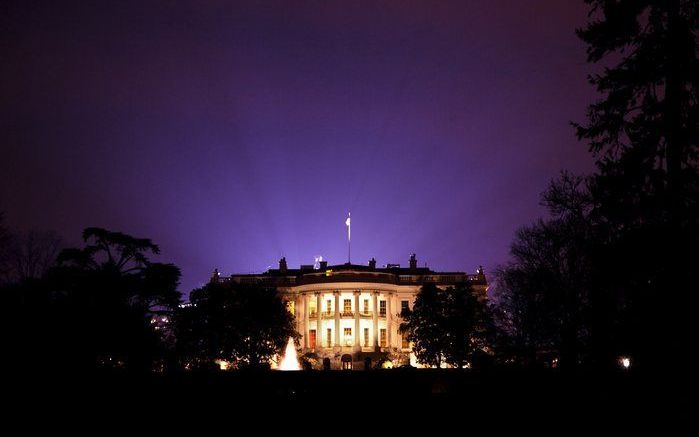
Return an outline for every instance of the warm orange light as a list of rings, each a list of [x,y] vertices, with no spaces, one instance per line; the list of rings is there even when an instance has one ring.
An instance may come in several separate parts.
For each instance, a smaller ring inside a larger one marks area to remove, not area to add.
[[[225,360],[219,359],[220,360],[215,360],[215,363],[219,365],[220,370],[222,370],[224,371],[229,369],[230,368],[230,364],[229,362]]]

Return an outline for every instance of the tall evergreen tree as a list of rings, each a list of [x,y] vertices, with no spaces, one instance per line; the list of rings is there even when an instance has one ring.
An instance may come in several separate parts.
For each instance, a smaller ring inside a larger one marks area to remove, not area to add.
[[[400,327],[400,331],[412,344],[413,353],[419,363],[434,367],[440,367],[444,361],[444,354],[448,340],[447,329],[448,303],[446,294],[433,284],[424,284],[416,295],[412,310],[403,311],[401,315],[404,320]]]
[[[485,300],[476,295],[470,284],[460,284],[445,290],[447,299],[446,330],[446,338],[444,356],[446,363],[457,368],[463,368],[464,366],[475,365],[476,358],[481,356],[489,350],[489,330],[490,326],[487,306]]]
[[[587,140],[597,159],[598,172],[592,185],[597,220],[605,226],[603,236],[607,246],[599,260],[612,299],[622,302],[623,311],[616,316],[624,321],[626,346],[639,364],[653,366],[662,363],[661,351],[679,352],[689,337],[689,314],[674,302],[697,281],[696,266],[699,262],[699,83],[696,34],[699,23],[699,4],[692,0],[585,0],[591,7],[590,23],[577,33],[588,45],[588,61],[603,64],[603,72],[590,76],[590,81],[602,95],[602,99],[589,107],[587,123],[576,125],[579,138]]]

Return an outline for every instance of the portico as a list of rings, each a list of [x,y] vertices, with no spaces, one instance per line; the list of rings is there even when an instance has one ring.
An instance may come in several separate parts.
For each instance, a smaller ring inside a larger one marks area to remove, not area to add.
[[[481,269],[474,276],[461,272],[435,272],[426,267],[418,269],[416,256],[412,255],[407,269],[395,264],[389,264],[382,268],[377,268],[374,258],[366,265],[345,264],[330,266],[321,261],[319,268],[309,265],[296,269],[288,269],[284,257],[279,261],[279,269],[271,269],[260,275],[234,275],[220,280],[241,283],[256,283],[275,287],[286,299],[289,309],[295,315],[297,330],[301,335],[299,356],[312,355],[319,361],[329,361],[331,368],[362,368],[366,364],[390,360],[396,365],[410,363],[411,345],[400,335],[399,328],[402,321],[400,314],[403,309],[412,309],[414,299],[422,285],[430,283],[442,288],[466,282],[485,297],[487,283]]]

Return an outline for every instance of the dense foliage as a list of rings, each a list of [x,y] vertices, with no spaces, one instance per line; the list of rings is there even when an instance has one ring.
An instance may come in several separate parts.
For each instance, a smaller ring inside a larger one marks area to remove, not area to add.
[[[98,228],[87,228],[83,234],[85,247],[65,249],[61,252],[54,267],[41,278],[26,278],[8,287],[4,304],[6,319],[20,333],[21,341],[15,343],[17,356],[33,365],[74,368],[122,367],[137,370],[150,370],[156,361],[164,359],[167,346],[163,341],[165,332],[156,322],[157,317],[168,317],[181,300],[177,287],[181,271],[174,265],[151,262],[149,254],[158,254],[159,248],[150,241]]]
[[[590,364],[609,366],[621,355],[633,356],[635,367],[647,368],[674,365],[669,357],[681,355],[692,337],[690,306],[682,304],[696,284],[699,259],[699,69],[696,35],[699,22],[699,4],[688,0],[623,0],[619,1],[587,0],[591,7],[590,23],[577,33],[588,45],[588,61],[602,64],[601,73],[590,75],[590,81],[603,97],[588,108],[586,123],[576,124],[578,137],[586,141],[597,160],[597,172],[584,182],[565,176],[545,193],[545,202],[551,216],[519,231],[512,245],[512,260],[499,271],[498,316],[512,354],[530,362],[560,357],[561,365]]]
[[[177,348],[184,365],[196,367],[207,367],[217,360],[223,360],[239,367],[265,367],[284,347],[290,337],[296,338],[294,318],[279,293],[275,289],[258,286],[213,282],[203,287],[192,291],[190,297],[191,305],[183,307],[178,311],[176,319]]]
[[[412,344],[413,351],[418,362],[426,366],[438,367],[447,364],[460,368],[471,364],[478,353],[488,353],[487,336],[489,325],[486,303],[478,297],[468,284],[441,289],[433,284],[425,284],[417,293],[412,310],[404,310],[401,315],[404,320],[400,327],[401,331]]]

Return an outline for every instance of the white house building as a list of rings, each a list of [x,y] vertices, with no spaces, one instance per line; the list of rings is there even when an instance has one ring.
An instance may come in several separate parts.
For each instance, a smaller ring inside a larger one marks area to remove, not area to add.
[[[235,274],[225,278],[219,278],[217,273],[212,280],[229,281],[242,284],[262,284],[275,287],[285,296],[290,310],[296,319],[297,331],[302,335],[300,355],[311,358],[319,368],[324,365],[336,369],[361,369],[381,363],[397,366],[411,362],[411,345],[400,335],[401,311],[405,308],[411,308],[417,293],[423,284],[431,283],[443,288],[467,282],[485,300],[487,288],[487,281],[481,268],[473,275],[462,272],[436,272],[426,267],[418,267],[416,256],[412,254],[407,268],[394,264],[389,264],[382,268],[377,268],[374,258],[367,265],[345,264],[328,266],[326,262],[321,261],[318,269],[311,265],[303,265],[298,269],[288,269],[285,257],[280,260],[278,269],[271,269],[261,274]]]

